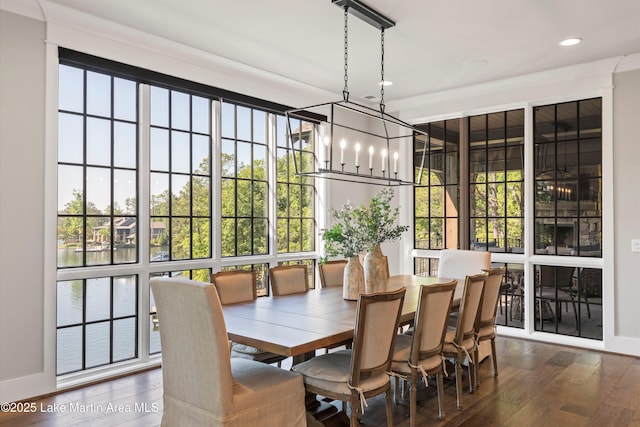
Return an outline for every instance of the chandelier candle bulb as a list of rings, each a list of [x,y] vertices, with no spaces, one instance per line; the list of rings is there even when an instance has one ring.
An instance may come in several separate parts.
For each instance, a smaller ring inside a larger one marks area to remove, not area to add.
[[[357,169],[359,166],[359,154],[361,147],[360,143],[356,143],[355,148],[355,165]]]
[[[340,157],[340,161],[341,165],[343,165],[345,164],[344,159],[344,150],[346,146],[346,142],[343,138],[340,143],[341,153]]]
[[[397,163],[399,156],[398,152],[394,152],[393,159],[394,157],[394,173],[397,174]]]
[[[385,159],[387,154],[387,150],[385,149],[382,150],[381,165],[381,169],[383,173],[385,170]]]
[[[328,163],[330,159],[330,142],[329,137],[325,135],[324,139],[325,151],[325,161]]]
[[[372,170],[373,168],[373,156],[374,150],[373,146],[370,146],[369,149],[369,169]]]

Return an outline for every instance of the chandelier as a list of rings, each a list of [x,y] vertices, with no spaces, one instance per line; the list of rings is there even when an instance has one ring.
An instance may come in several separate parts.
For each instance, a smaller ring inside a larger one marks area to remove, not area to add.
[[[293,153],[293,164],[297,175],[386,186],[415,185],[421,181],[425,161],[426,143],[421,149],[413,152],[413,139],[421,134],[428,141],[427,133],[385,112],[384,93],[384,42],[385,30],[395,25],[393,21],[358,0],[332,0],[332,3],[344,9],[344,84],[342,100],[285,111],[289,147]],[[380,104],[378,110],[349,100],[348,77],[348,18],[350,13],[380,30],[381,50]],[[303,153],[315,147],[316,152],[311,159]],[[410,160],[399,162],[405,156],[413,156]],[[303,125],[309,122],[318,126]],[[403,171],[402,164],[409,165]]]

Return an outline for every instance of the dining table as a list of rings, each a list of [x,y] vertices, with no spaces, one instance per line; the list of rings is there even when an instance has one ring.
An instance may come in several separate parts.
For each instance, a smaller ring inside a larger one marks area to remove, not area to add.
[[[234,342],[251,346],[280,355],[293,357],[295,363],[306,359],[317,350],[334,346],[353,338],[357,306],[357,301],[344,299],[342,287],[311,289],[307,292],[282,296],[261,297],[254,301],[223,306],[223,310],[228,337]],[[410,322],[414,317],[418,302],[420,286],[427,286],[450,281],[451,279],[429,276],[407,275],[396,275],[388,277],[379,291],[392,291],[402,288],[406,289],[400,322],[402,324]],[[458,306],[463,290],[464,280],[458,280],[454,297],[454,306]]]

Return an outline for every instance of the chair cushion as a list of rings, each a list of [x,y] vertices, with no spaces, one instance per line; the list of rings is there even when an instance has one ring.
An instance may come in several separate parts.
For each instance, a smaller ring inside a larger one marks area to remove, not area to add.
[[[262,353],[266,353],[265,352],[257,348],[250,346],[233,342],[232,341],[231,350],[236,352],[245,354],[254,355]]]
[[[496,328],[492,325],[488,325],[481,328],[479,330],[477,334],[477,339],[483,339],[483,340],[492,338],[496,336],[495,329]]]
[[[411,368],[408,364],[412,344],[413,336],[401,334],[396,336],[396,341],[391,369],[394,372],[405,374],[411,374]],[[442,359],[440,355],[437,355],[420,361],[420,365],[425,371],[429,372],[442,364]]]
[[[301,376],[293,372],[262,363],[243,359],[231,359],[231,369],[234,382],[233,387],[233,412],[224,417],[234,425],[233,419],[244,420],[240,425],[265,425],[265,419],[273,420],[282,420],[283,425],[304,425],[306,417],[304,402],[304,388]],[[292,422],[291,414],[297,420],[298,424]],[[278,425],[274,423],[270,422],[270,425]]]
[[[454,340],[456,331],[454,330],[448,330],[445,337],[445,342],[443,348],[443,354],[457,354],[458,348],[453,345]],[[462,343],[461,347],[465,348],[469,352],[474,349],[475,343],[471,337]]]
[[[350,376],[351,354],[352,350],[342,350],[318,356],[307,361],[293,366],[292,370],[302,375],[305,383],[318,388],[349,396],[351,391],[347,384]],[[360,386],[364,392],[378,388],[389,382],[389,377],[386,373],[361,381]]]

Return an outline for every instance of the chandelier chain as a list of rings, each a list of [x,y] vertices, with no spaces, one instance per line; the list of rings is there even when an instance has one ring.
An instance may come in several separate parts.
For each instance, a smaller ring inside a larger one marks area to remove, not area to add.
[[[349,96],[348,83],[348,7],[345,7],[344,10],[344,80],[343,97],[345,101],[348,101]]]
[[[384,113],[385,106],[384,99],[384,87],[385,83],[384,76],[384,39],[385,31],[383,27],[381,30],[381,79],[380,83],[381,89],[381,96],[380,107],[381,113],[385,114]]]

